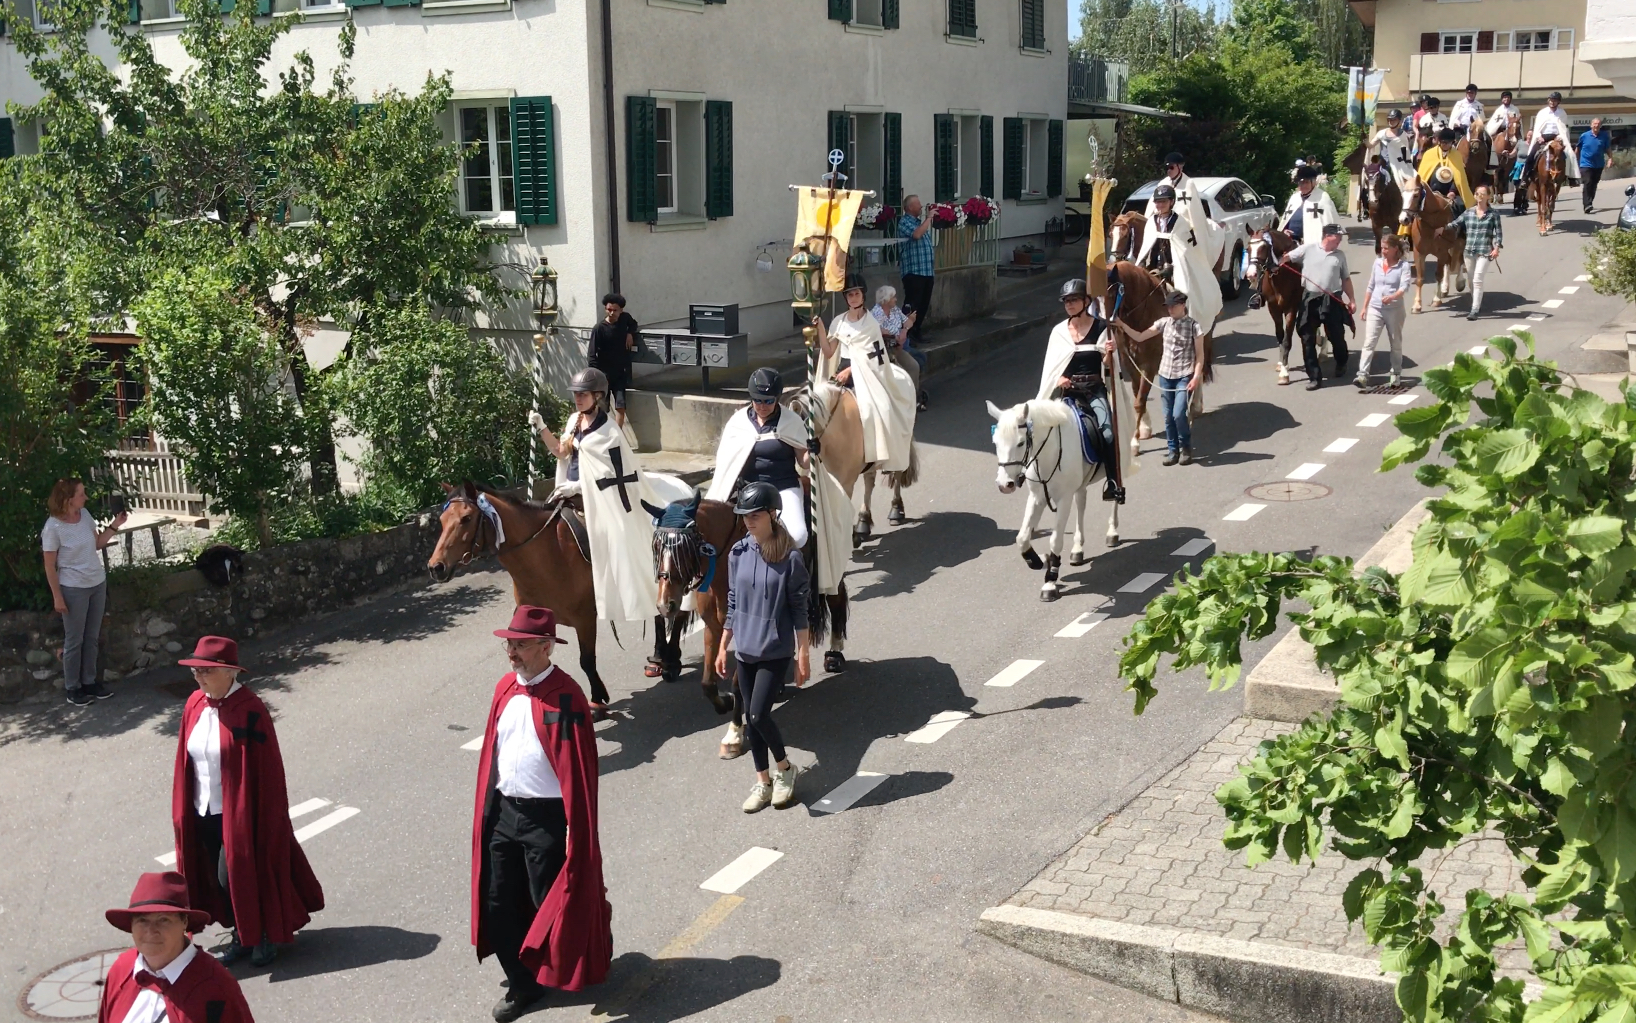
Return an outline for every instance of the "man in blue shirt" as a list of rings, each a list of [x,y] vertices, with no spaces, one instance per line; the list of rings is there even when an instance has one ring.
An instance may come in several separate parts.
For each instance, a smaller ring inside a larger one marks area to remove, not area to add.
[[[931,233],[931,217],[924,212],[923,204],[917,195],[907,195],[904,200],[904,208],[897,221],[897,235],[902,241],[898,248],[899,269],[904,287],[904,312],[915,314],[915,320],[909,331],[909,339],[915,349],[922,350],[922,330],[927,318],[934,285],[934,245]]]
[[[1592,213],[1595,193],[1604,169],[1612,164],[1609,153],[1610,135],[1603,127],[1602,119],[1597,117],[1592,119],[1590,130],[1582,134],[1578,141],[1579,166],[1582,183],[1582,195],[1585,213]]]

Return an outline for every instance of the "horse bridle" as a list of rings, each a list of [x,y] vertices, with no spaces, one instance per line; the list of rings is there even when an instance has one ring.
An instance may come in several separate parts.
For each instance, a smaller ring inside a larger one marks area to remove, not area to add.
[[[1048,510],[1054,513],[1058,510],[1052,501],[1048,484],[1061,471],[1063,454],[1060,442],[1056,464],[1048,477],[1028,476],[1030,467],[1039,468],[1038,460],[1043,448],[1043,443],[1038,451],[1034,446],[1034,435],[1032,418],[1024,418],[1025,442],[1022,460],[1004,461],[999,463],[1000,468],[1020,467],[1022,471],[1014,478],[1007,473],[1007,477],[1014,487],[1024,482],[1032,482],[1040,484],[1044,492]],[[1048,433],[1061,430],[1060,426],[1054,426]]]
[[[458,503],[471,505],[476,512],[477,520],[466,554],[456,563],[461,566],[468,565],[486,552],[486,545],[481,542],[484,527],[488,527],[491,531],[495,528],[477,501],[471,498],[461,495],[448,497],[442,509],[446,510],[450,505]],[[522,547],[540,535],[553,521],[554,517],[548,517],[528,538],[518,543],[509,545],[506,549],[513,551]],[[493,553],[497,556],[504,552],[501,544],[495,543]]]
[[[655,527],[652,541],[656,581],[683,582],[687,590],[704,589],[705,575],[713,574],[707,562],[714,559],[714,552],[704,540],[694,522],[682,527]]]

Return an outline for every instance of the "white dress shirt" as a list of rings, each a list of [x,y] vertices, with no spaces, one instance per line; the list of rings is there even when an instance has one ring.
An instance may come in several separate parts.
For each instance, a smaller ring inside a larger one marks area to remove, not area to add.
[[[139,993],[121,1023],[158,1023],[165,1018],[166,1007],[163,995],[158,991],[151,988],[144,988]],[[161,978],[174,985],[199,951],[190,941],[186,949],[161,970],[153,970],[147,964],[140,952],[133,962],[133,977],[145,971]]]
[[[1554,128],[1555,134],[1566,142],[1568,138],[1568,125],[1565,117],[1560,109],[1554,111],[1548,106],[1543,108],[1537,113],[1533,123],[1533,134],[1535,143],[1539,140],[1547,127]]]
[[[546,756],[533,721],[532,696],[517,693],[507,702],[496,725],[496,765],[498,773],[497,788],[501,794],[514,798],[562,798],[560,782]],[[517,682],[531,689],[553,671],[554,666],[526,681],[517,673]]]
[[[187,750],[194,773],[194,804],[196,813],[201,816],[221,814],[223,798],[219,716],[216,708],[207,701],[188,737]],[[236,680],[228,691],[228,697],[242,687]]]
[[[1482,120],[1484,116],[1484,109],[1481,100],[1468,100],[1463,97],[1454,104],[1450,117],[1451,126],[1461,129],[1467,128],[1473,121]]]

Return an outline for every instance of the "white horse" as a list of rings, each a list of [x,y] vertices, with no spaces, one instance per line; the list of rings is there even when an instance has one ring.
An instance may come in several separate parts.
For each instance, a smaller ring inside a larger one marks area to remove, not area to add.
[[[987,410],[996,423],[993,436],[998,463],[997,485],[1000,492],[1009,494],[1026,484],[1027,502],[1017,538],[1025,563],[1032,569],[1046,568],[1040,598],[1052,602],[1060,596],[1058,581],[1062,551],[1070,510],[1074,517],[1074,540],[1069,563],[1076,566],[1088,563],[1083,535],[1087,487],[1105,473],[1102,465],[1084,460],[1071,406],[1063,400],[1031,400],[1004,410],[988,401]],[[1033,534],[1046,509],[1056,514],[1049,552],[1043,564],[1033,547]],[[1109,547],[1118,545],[1118,504],[1113,505],[1105,540]]]

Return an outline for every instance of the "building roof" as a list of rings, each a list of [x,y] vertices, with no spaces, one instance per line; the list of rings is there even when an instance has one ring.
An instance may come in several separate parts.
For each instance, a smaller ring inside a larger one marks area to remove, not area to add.
[[[1191,116],[1185,113],[1168,111],[1158,108],[1121,102],[1101,101],[1082,101],[1070,99],[1067,110],[1067,119],[1082,119],[1116,117],[1122,115],[1138,115],[1162,118],[1183,119]]]

